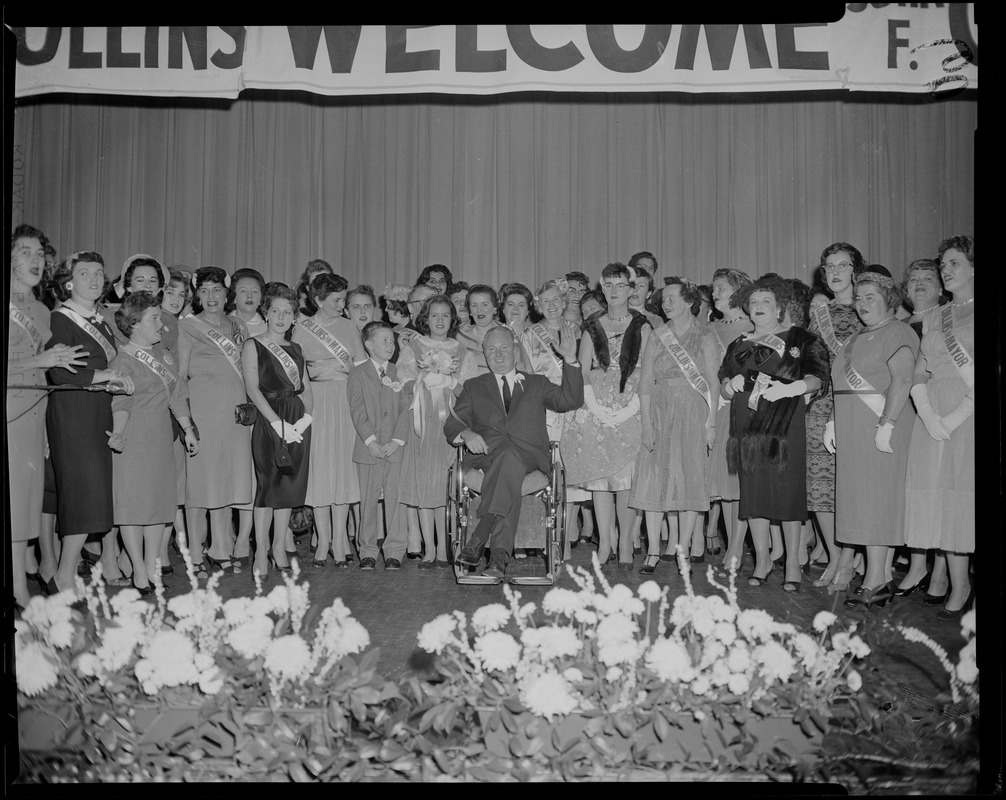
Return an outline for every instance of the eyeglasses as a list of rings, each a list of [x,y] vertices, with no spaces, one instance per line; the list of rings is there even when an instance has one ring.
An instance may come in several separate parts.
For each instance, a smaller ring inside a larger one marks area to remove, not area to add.
[[[853,265],[851,262],[845,261],[834,265],[826,264],[823,268],[826,273],[831,274],[838,272],[844,272],[852,269]]]
[[[586,289],[581,289],[571,286],[569,286],[566,291],[567,295],[580,296],[586,293]]]
[[[610,292],[619,291],[625,289],[630,288],[630,284],[623,282],[617,283],[604,283],[603,285],[604,289]]]

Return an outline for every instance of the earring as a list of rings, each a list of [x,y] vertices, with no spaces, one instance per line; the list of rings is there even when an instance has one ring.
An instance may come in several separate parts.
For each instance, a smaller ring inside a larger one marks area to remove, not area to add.
[[[68,282],[64,285],[68,291],[72,291],[73,287],[73,286],[72,282]]]

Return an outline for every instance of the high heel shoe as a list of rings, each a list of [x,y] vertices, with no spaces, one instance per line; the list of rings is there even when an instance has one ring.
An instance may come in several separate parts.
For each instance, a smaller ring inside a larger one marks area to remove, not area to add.
[[[204,553],[204,558],[210,565],[213,568],[229,574],[239,574],[242,570],[240,564],[235,564],[231,558],[218,560],[210,556],[209,553]]]
[[[282,574],[292,574],[292,566],[288,564],[286,565],[279,565],[274,558],[271,553],[269,556],[269,563]]]
[[[860,595],[851,595],[844,601],[844,605],[848,608],[856,608],[860,606],[868,609],[873,607],[882,608],[895,598],[894,588],[891,583],[886,583],[874,589],[864,589]]]
[[[144,587],[140,587],[136,586],[134,582],[131,582],[132,588],[133,588],[140,593],[141,597],[147,597],[153,595],[155,591],[154,587],[149,583]]]
[[[945,592],[941,595],[932,595],[926,592],[923,597],[923,603],[927,605],[943,605],[949,597],[950,593],[949,585]]]
[[[905,597],[909,596],[919,589],[924,590],[928,588],[930,582],[931,574],[927,573],[924,577],[912,585],[904,588],[897,587],[893,590],[896,597]]]
[[[720,542],[720,539],[718,535],[711,536],[705,536],[705,553],[712,556],[721,555],[722,549]]]
[[[659,554],[649,554],[644,559],[644,563],[638,570],[640,574],[649,575],[653,575],[660,562],[660,558]]]
[[[948,620],[956,620],[961,618],[966,612],[970,610],[974,602],[974,586],[972,585],[967,599],[961,608],[953,611],[949,610],[945,607],[937,613],[937,618]]]
[[[773,561],[768,571],[764,577],[759,578],[752,573],[748,580],[748,586],[754,588],[763,587],[774,570],[776,565],[776,561]]]
[[[833,578],[826,588],[829,595],[848,590],[850,583],[851,583],[855,573],[852,566],[837,569]]]

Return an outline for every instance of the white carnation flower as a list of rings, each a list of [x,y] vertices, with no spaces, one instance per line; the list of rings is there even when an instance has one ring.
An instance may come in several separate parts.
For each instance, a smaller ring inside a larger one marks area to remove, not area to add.
[[[850,670],[847,675],[846,680],[851,691],[858,692],[862,686],[862,679],[859,673],[854,670]]]
[[[31,696],[37,695],[56,685],[58,677],[58,666],[38,643],[28,642],[16,651],[16,675],[18,689],[26,695]]]
[[[612,586],[607,596],[599,595],[594,603],[599,612],[610,614],[620,614],[628,616],[642,614],[645,610],[645,606],[632,592],[626,584],[617,584]]]
[[[200,691],[207,695],[216,695],[223,687],[226,677],[225,673],[215,666],[202,672],[199,677],[199,687]]]
[[[792,675],[796,666],[792,655],[779,643],[770,641],[755,648],[753,655],[756,661],[760,663],[762,675],[770,682],[775,681],[786,682]]]
[[[967,684],[972,684],[978,679],[979,671],[976,660],[976,639],[972,638],[960,651],[959,662],[956,668],[957,677],[963,682]]]
[[[145,617],[153,607],[141,598],[139,591],[131,587],[123,589],[112,596],[109,600],[110,605],[119,616],[126,617]]]
[[[168,610],[178,618],[184,618],[194,616],[198,610],[195,591],[172,598],[168,601]]]
[[[731,606],[719,595],[712,595],[704,598],[706,610],[716,622],[732,622],[736,616],[736,610]]]
[[[341,655],[356,654],[362,652],[370,643],[369,633],[361,623],[351,617],[344,621],[342,626],[341,647]]]
[[[114,672],[124,667],[130,660],[136,647],[140,644],[140,637],[143,633],[143,629],[127,625],[114,626],[110,625],[104,629],[102,636],[102,643],[95,652],[105,670],[109,672]]]
[[[605,680],[610,683],[618,681],[623,676],[623,670],[617,666],[613,666],[608,668],[605,676]]]
[[[597,627],[597,638],[599,646],[612,645],[633,640],[638,629],[638,625],[634,619],[618,614],[613,614],[604,618]]]
[[[656,641],[651,645],[645,659],[646,666],[662,680],[668,682],[688,681],[693,677],[694,672],[688,652],[682,643],[675,639],[663,638]]]
[[[72,623],[68,621],[62,621],[54,623],[49,629],[47,636],[48,641],[55,647],[60,648],[65,648],[70,646],[74,635],[75,629]]]
[[[267,617],[257,616],[259,617],[251,617],[245,622],[234,627],[227,635],[226,640],[241,656],[251,659],[265,652],[272,638],[273,622]]]
[[[193,665],[198,671],[203,672],[209,669],[214,663],[212,656],[203,652],[197,652],[193,659]]]
[[[89,652],[85,652],[75,659],[75,666],[78,672],[82,675],[89,676],[93,676],[97,675],[100,669],[100,662],[97,656],[93,653]]]
[[[814,617],[813,626],[814,630],[820,633],[826,631],[837,619],[836,615],[826,610],[822,610]]]
[[[530,641],[543,660],[551,660],[555,658],[572,657],[579,654],[582,644],[579,636],[575,630],[568,626],[544,626],[536,629],[526,629],[524,633],[533,630],[537,633],[526,639],[522,633],[522,640],[526,642]]]
[[[248,620],[249,616],[249,607],[251,599],[247,597],[237,597],[226,600],[222,607],[223,616],[228,625],[233,626],[237,626]]]
[[[521,648],[519,644],[511,635],[501,631],[489,631],[476,639],[474,647],[475,653],[482,661],[487,670],[502,672],[516,667],[520,659]]]
[[[717,622],[714,627],[713,634],[719,641],[728,646],[736,640],[737,634],[735,626],[729,622]]]
[[[645,648],[645,642],[640,646],[633,638],[628,640],[618,641],[605,645],[600,645],[598,649],[598,659],[604,664],[609,667],[621,664],[633,664],[639,655],[641,646]]]
[[[542,601],[542,609],[546,614],[561,615],[573,617],[576,612],[584,608],[584,600],[580,593],[557,586],[546,593]]]
[[[730,676],[727,686],[730,692],[734,694],[741,695],[747,692],[750,687],[750,683],[747,677],[742,674],[735,673]]]
[[[471,623],[474,630],[478,635],[497,630],[506,625],[510,617],[510,612],[509,608],[500,603],[492,603],[477,609],[472,613]]]
[[[658,584],[652,580],[647,580],[638,587],[637,593],[640,598],[648,602],[657,602],[660,600],[662,593]]]
[[[273,611],[280,613],[286,613],[290,608],[290,589],[284,584],[275,587],[266,597]]]
[[[738,614],[737,623],[738,629],[744,637],[750,640],[766,640],[770,638],[775,626],[775,622],[769,613],[761,609],[746,609]]]
[[[575,667],[569,667],[562,673],[564,678],[571,683],[577,683],[583,681],[584,677],[582,671]]]
[[[267,672],[280,677],[284,680],[297,680],[309,666],[311,661],[311,653],[307,644],[300,636],[292,634],[274,639],[268,646],[266,650],[264,665]]]
[[[267,597],[258,596],[250,599],[247,608],[247,613],[249,617],[265,617],[272,613],[273,609],[272,604]]]
[[[574,617],[576,622],[589,627],[597,624],[598,617],[595,611],[585,608],[579,608],[574,613]]]
[[[966,638],[973,634],[976,634],[976,610],[974,607],[962,616],[961,623],[962,635]]]
[[[439,654],[452,640],[452,634],[457,624],[456,620],[452,615],[442,614],[424,625],[418,635],[418,643],[420,647],[428,652]]]
[[[713,663],[711,672],[709,674],[710,681],[717,686],[722,686],[728,683],[732,675],[729,667],[725,661],[721,659]]]
[[[730,649],[727,660],[727,664],[730,670],[737,673],[742,673],[748,670],[751,665],[751,658],[750,653],[746,645],[742,642],[738,642]]]
[[[817,642],[812,637],[805,633],[797,633],[792,639],[792,644],[798,656],[800,657],[803,667],[808,670],[812,670],[820,655],[821,649]]]
[[[870,647],[858,636],[852,635],[848,640],[848,649],[855,659],[861,659],[867,657],[871,651]]]
[[[572,688],[564,677],[555,673],[549,672],[531,678],[522,689],[522,702],[533,714],[550,719],[557,715],[567,715],[577,709],[577,700],[573,693]]]
[[[701,696],[707,694],[712,687],[708,678],[700,674],[691,684],[691,691],[695,694]]]

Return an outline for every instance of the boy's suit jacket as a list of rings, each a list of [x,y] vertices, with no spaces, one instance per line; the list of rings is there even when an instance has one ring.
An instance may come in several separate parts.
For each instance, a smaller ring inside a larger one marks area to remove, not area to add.
[[[354,446],[353,459],[354,463],[377,464],[376,460],[364,443],[373,434],[380,445],[395,439],[408,442],[411,416],[407,413],[412,401],[412,381],[405,385],[397,393],[390,387],[383,385],[373,361],[369,360],[354,367],[348,378],[348,395],[351,416],[358,435]],[[397,381],[397,366],[389,362],[386,369],[386,376],[392,381]],[[402,462],[404,447],[399,447],[388,460],[392,462]]]

